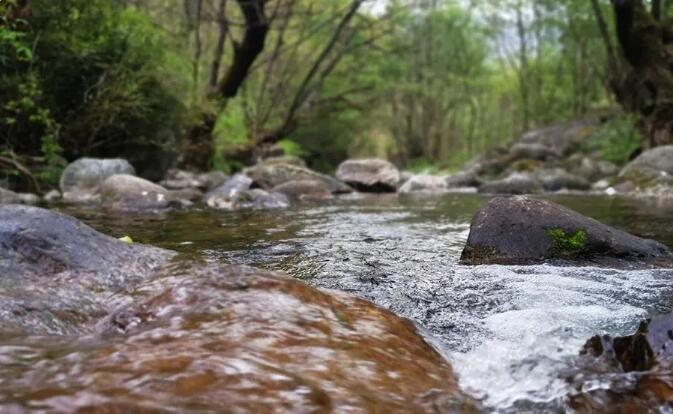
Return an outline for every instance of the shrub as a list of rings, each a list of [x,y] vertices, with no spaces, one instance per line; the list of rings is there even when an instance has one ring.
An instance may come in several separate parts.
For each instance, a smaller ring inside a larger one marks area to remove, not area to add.
[[[599,150],[603,159],[619,165],[625,164],[636,150],[642,146],[644,139],[636,125],[636,119],[631,116],[622,116],[613,119],[600,126],[592,132],[587,141],[587,150]]]
[[[123,156],[142,169],[143,165],[153,163],[142,158],[162,148],[175,148],[175,137],[181,135],[185,119],[184,93],[187,89],[189,65],[169,51],[177,49],[164,33],[157,29],[145,14],[133,8],[123,8],[120,3],[103,0],[33,0],[32,16],[25,20],[15,20],[0,26],[0,143],[2,150],[35,157],[42,157],[47,167],[44,178],[53,183],[64,158],[72,159],[84,156]]]

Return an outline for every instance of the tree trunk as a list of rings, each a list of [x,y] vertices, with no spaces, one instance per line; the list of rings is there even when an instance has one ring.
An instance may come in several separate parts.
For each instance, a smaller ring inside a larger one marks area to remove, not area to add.
[[[646,8],[641,0],[612,0],[615,16],[617,35],[624,57],[629,64],[630,70],[616,92],[617,98],[625,109],[640,115],[645,132],[649,139],[650,146],[664,145],[673,143],[673,71],[673,58],[668,48],[673,41],[673,37],[664,19],[658,20]]]
[[[235,44],[233,61],[224,79],[220,85],[220,93],[223,98],[230,98],[235,97],[247,76],[252,65],[264,48],[265,42],[269,29],[269,23],[265,14],[265,5],[267,0],[237,0],[240,8],[245,20],[245,31],[243,39],[240,43]]]
[[[216,89],[218,82],[221,62],[224,52],[224,48],[228,30],[228,26],[226,18],[226,0],[220,0],[217,13],[218,34],[216,44],[214,51],[210,74],[209,85],[211,89]]]

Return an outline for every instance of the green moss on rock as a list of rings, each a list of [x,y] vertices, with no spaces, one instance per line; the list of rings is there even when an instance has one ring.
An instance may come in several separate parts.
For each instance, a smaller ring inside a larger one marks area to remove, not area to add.
[[[586,244],[587,234],[585,230],[581,229],[577,230],[574,234],[570,235],[566,233],[563,229],[557,228],[547,230],[547,233],[554,243],[554,247],[558,252],[568,254],[577,253],[583,250]]]

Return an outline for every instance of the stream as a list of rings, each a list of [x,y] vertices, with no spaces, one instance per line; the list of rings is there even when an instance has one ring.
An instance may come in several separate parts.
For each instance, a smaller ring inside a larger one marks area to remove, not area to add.
[[[74,216],[102,232],[116,237],[131,236],[134,241],[179,251],[181,259],[203,258],[213,262],[248,265],[285,272],[316,287],[341,291],[360,296],[415,322],[427,339],[452,363],[464,391],[481,400],[486,410],[499,412],[542,411],[563,411],[571,388],[558,373],[568,370],[586,339],[596,334],[622,335],[634,332],[638,320],[673,309],[673,270],[619,270],[589,267],[521,266],[464,266],[457,263],[469,231],[469,222],[486,198],[475,194],[449,194],[441,196],[359,195],[346,195],[326,204],[271,211],[229,212],[201,208],[148,215],[109,215],[93,209],[63,207],[59,210]],[[645,200],[599,196],[557,195],[547,198],[607,224],[673,246],[672,205],[653,199]],[[0,355],[0,365],[13,363]],[[40,369],[37,362],[24,369]]]

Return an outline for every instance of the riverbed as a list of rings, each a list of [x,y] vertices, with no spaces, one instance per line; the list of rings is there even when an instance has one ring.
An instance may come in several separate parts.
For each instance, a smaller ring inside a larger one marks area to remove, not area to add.
[[[487,198],[474,194],[450,194],[439,196],[368,195],[358,194],[340,197],[329,203],[269,211],[227,212],[204,208],[140,215],[113,215],[94,209],[61,206],[59,210],[76,217],[100,231],[116,237],[130,236],[134,241],[179,251],[178,260],[202,259],[220,263],[242,264],[282,271],[313,286],[345,292],[365,298],[414,322],[425,336],[453,365],[463,389],[482,402],[486,411],[513,412],[524,410],[565,410],[568,396],[575,392],[559,373],[570,369],[584,342],[594,334],[620,335],[633,332],[639,319],[673,310],[673,270],[618,270],[594,267],[522,266],[462,266],[458,261],[469,232],[470,219]],[[673,228],[670,224],[673,205],[652,199],[640,199],[598,196],[561,195],[548,198],[579,212],[642,237],[653,238],[673,247]],[[16,363],[6,357],[0,364]],[[24,369],[39,369],[39,362]]]

